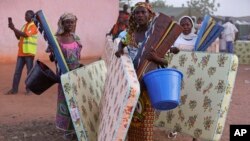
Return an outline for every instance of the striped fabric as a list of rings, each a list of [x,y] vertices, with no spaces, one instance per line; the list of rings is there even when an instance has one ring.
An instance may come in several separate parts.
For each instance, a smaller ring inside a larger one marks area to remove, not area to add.
[[[146,57],[147,51],[151,49],[151,48],[155,49],[157,53],[160,57],[164,57],[166,53],[171,47],[174,42],[180,34],[182,32],[182,28],[175,22],[171,20],[171,18],[161,13],[159,13],[156,17],[152,23],[151,28],[147,34],[147,39],[143,45],[144,48],[142,53],[141,58],[138,64],[137,73],[139,80],[141,80],[143,75],[149,71],[154,69],[157,68],[157,64],[154,63],[147,60]]]
[[[220,25],[212,18],[210,16],[206,15],[203,22],[202,23],[200,31],[198,32],[198,36],[195,45],[195,51],[206,51],[209,46],[213,43],[223,30],[224,28]]]

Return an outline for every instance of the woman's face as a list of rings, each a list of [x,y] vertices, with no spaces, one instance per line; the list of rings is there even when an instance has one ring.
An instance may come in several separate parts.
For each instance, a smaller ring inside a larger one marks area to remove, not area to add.
[[[186,35],[190,34],[192,30],[193,25],[192,24],[192,23],[189,18],[183,18],[180,22],[181,27],[182,25],[183,30],[183,34]]]
[[[144,7],[138,6],[140,7],[137,7],[134,11],[135,19],[136,23],[140,26],[145,25],[148,23],[149,19],[149,11]]]
[[[62,24],[63,24],[64,30],[66,32],[73,32],[74,29],[76,24],[76,21],[72,19],[67,19],[65,20],[64,20]]]

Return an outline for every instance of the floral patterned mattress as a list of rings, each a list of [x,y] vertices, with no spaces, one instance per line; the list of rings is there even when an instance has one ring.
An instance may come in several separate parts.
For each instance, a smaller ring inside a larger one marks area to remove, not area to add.
[[[110,141],[125,140],[132,116],[140,94],[140,87],[133,66],[131,59],[126,55],[124,55],[120,58],[115,57],[116,46],[111,39],[107,39],[103,60],[98,61],[72,71],[61,76],[61,80],[64,90],[70,112],[79,141]]]
[[[104,53],[101,60],[90,64],[62,75],[61,79],[68,105],[79,141],[123,141],[125,139],[140,92],[139,85],[133,66],[132,62],[126,53],[120,58],[116,58],[114,54],[117,49],[117,41],[113,43],[111,39],[107,38]],[[182,72],[184,76],[182,84],[181,99],[181,103],[176,109],[169,111],[156,111],[155,116],[155,126],[164,128],[167,130],[173,130],[187,134],[199,139],[210,140],[220,140],[223,130],[231,98],[238,65],[238,59],[236,55],[215,53],[193,52],[180,52],[179,54],[169,57],[169,68],[176,68]]]
[[[250,41],[236,41],[235,44],[235,54],[238,56],[239,60],[239,64],[250,64]]]
[[[156,111],[155,114],[156,119],[155,126],[165,128],[166,130],[170,130],[184,133],[192,136],[198,138],[205,140],[220,140],[223,130],[232,94],[238,65],[238,59],[236,55],[228,54],[213,53],[197,52],[180,52],[179,54],[172,56],[170,55],[168,58],[170,62],[169,67],[172,68],[176,68],[184,74],[181,93],[181,102],[179,106],[173,110],[167,111]]]

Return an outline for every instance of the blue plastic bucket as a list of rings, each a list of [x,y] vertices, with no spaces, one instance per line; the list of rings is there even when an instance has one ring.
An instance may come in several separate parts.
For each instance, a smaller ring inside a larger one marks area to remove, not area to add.
[[[176,108],[179,104],[181,87],[181,83],[183,76],[183,74],[179,71],[175,69],[169,68],[162,68],[164,69],[159,69],[152,71],[151,71],[144,75],[143,80],[146,86],[149,97],[153,107],[156,109],[161,110],[168,110]]]

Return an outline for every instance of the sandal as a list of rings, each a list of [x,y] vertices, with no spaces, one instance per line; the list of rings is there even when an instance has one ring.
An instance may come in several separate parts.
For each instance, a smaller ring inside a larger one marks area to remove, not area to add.
[[[17,94],[17,91],[15,91],[12,89],[10,90],[6,93],[4,94],[6,95]]]
[[[172,131],[174,132],[170,132],[168,135],[168,138],[171,139],[175,139],[177,135],[177,132],[176,131]]]

